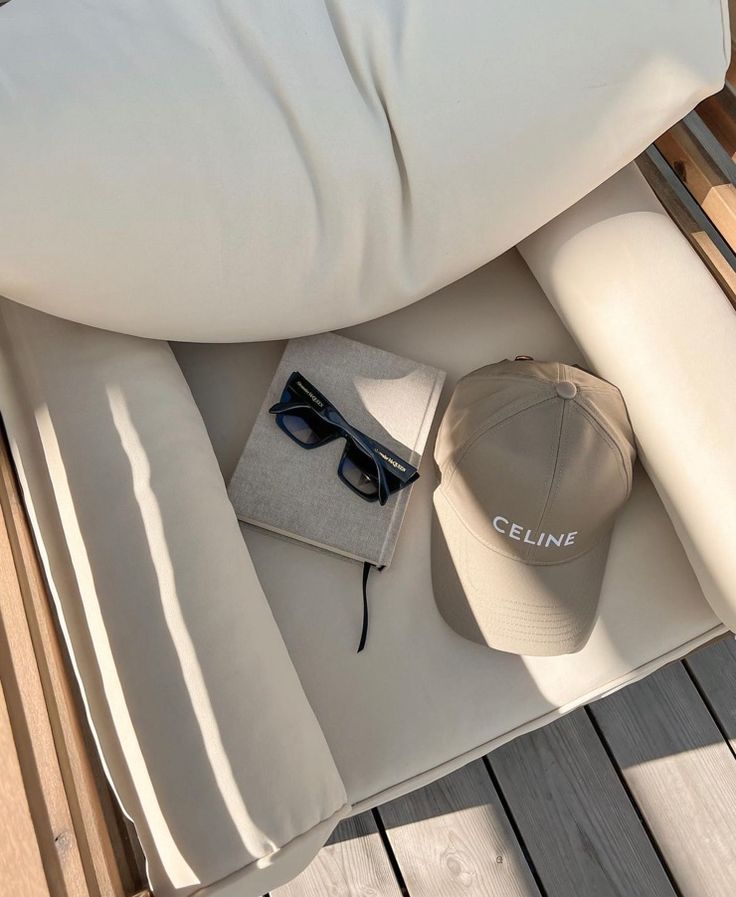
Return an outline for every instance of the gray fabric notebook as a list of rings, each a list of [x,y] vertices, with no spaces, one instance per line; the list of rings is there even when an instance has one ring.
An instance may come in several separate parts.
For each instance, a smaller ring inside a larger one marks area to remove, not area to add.
[[[227,490],[239,520],[379,567],[390,563],[413,486],[392,495],[385,506],[359,498],[337,478],[337,468],[346,443],[342,438],[309,451],[300,447],[281,431],[267,408],[280,400],[283,388],[291,372],[298,370],[336,406],[350,424],[381,443],[417,468],[425,447],[446,374],[434,368],[331,333],[290,339]]]

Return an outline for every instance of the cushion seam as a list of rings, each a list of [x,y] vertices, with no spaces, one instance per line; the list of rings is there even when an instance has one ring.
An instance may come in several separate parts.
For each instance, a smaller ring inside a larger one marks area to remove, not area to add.
[[[189,897],[199,897],[206,894],[209,889],[217,887],[231,877],[246,871],[252,866],[256,866],[265,859],[281,852],[303,836],[307,835],[320,825],[335,817],[337,821],[345,816],[347,812],[351,810],[352,806],[349,802],[345,802],[331,813],[319,819],[308,828],[294,835],[286,842],[275,850],[265,854],[261,857],[255,858],[248,863],[233,870],[225,875],[206,884],[201,884],[196,891],[190,892]]]

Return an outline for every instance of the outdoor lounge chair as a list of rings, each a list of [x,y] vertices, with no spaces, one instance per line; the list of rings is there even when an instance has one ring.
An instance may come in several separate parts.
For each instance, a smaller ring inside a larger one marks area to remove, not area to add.
[[[617,4],[469,2],[463,4],[194,2],[10,0],[0,13],[0,295],[0,408],[44,567],[106,772],[142,843],[155,895],[251,897],[286,882],[308,864],[339,820],[427,783],[533,728],[633,681],[724,633],[736,624],[736,414],[736,313],[631,161],[652,141],[724,82],[729,46],[726,0],[621,0]],[[225,489],[288,336],[344,327],[349,335],[447,370],[444,404],[458,376],[515,354],[589,364],[625,394],[643,463],[613,538],[596,629],[582,652],[558,657],[519,657],[466,641],[446,626],[434,603],[430,567],[434,467],[428,451],[391,567],[372,581],[370,638],[365,652],[354,654],[361,612],[356,564],[237,524]]]

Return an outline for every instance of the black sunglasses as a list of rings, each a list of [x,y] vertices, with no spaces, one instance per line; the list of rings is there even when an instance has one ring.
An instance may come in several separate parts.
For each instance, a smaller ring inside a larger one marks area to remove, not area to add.
[[[385,505],[390,495],[399,491],[415,481],[419,476],[417,469],[365,434],[351,426],[333,404],[299,372],[295,371],[289,377],[282,393],[281,400],[268,410],[276,416],[276,423],[291,439],[304,449],[313,449],[339,438],[345,438],[346,444],[337,471],[340,480],[364,500]]]

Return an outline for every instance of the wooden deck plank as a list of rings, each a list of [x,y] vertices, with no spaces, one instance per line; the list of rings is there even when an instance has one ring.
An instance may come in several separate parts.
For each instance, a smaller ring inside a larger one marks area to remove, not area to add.
[[[594,705],[592,712],[634,798],[683,897],[732,897],[736,884],[736,761],[682,664],[674,664]]]
[[[382,806],[379,813],[409,893],[413,897],[450,897],[461,894],[465,897],[539,897],[539,891],[483,762],[477,761],[428,786]]]
[[[675,891],[585,710],[579,710],[541,729],[519,738],[495,751],[489,759],[548,897],[630,897],[634,894],[650,897],[674,897]]]
[[[355,817],[342,821],[330,839],[307,869],[289,883],[271,892],[270,897],[361,897],[401,897],[401,893],[375,822],[370,811]]]
[[[736,753],[736,639],[726,638],[715,644],[701,649],[687,658],[686,664],[703,692],[715,716],[730,742],[732,748]]]

